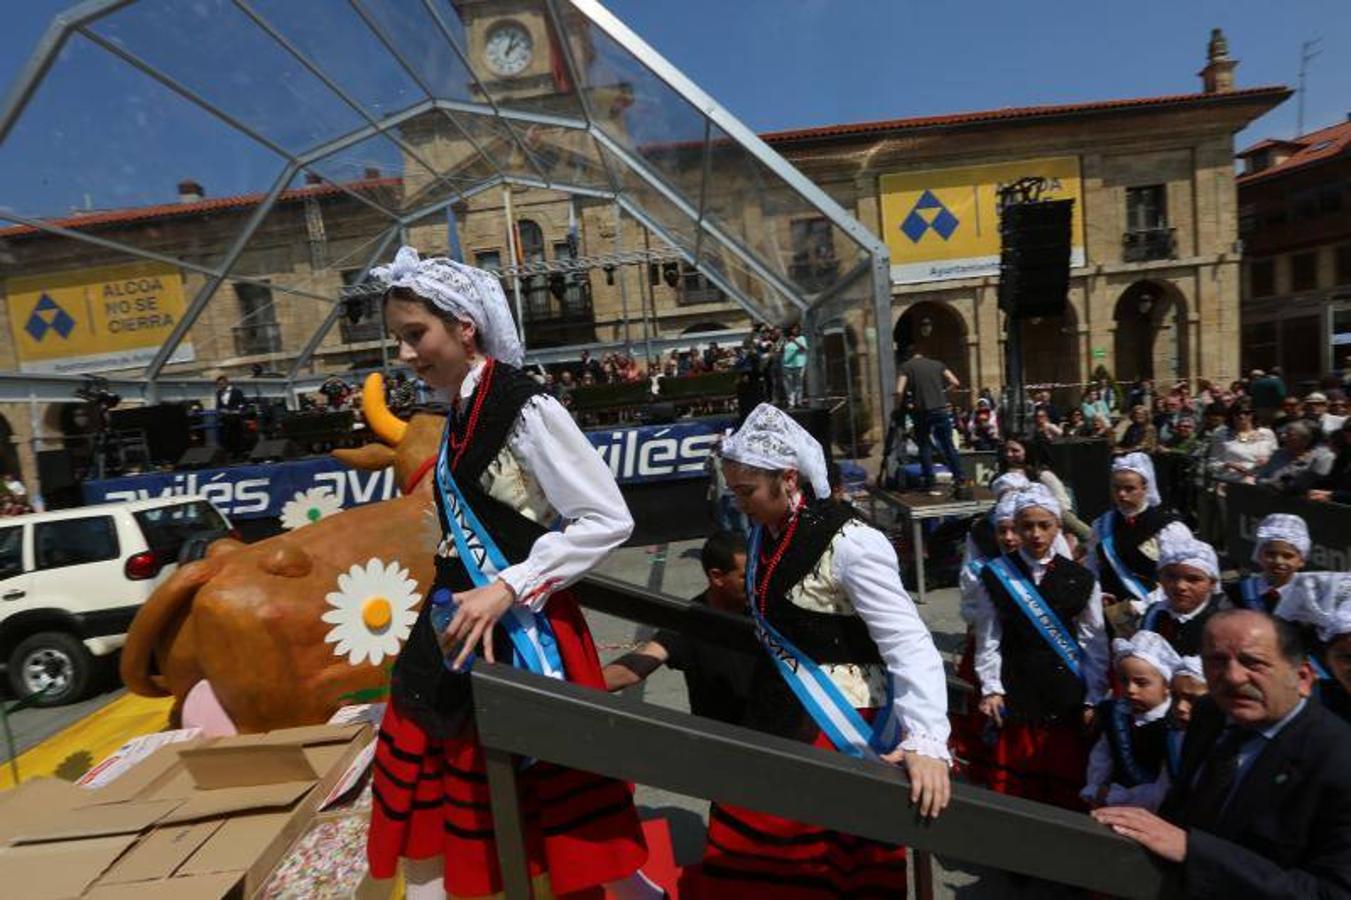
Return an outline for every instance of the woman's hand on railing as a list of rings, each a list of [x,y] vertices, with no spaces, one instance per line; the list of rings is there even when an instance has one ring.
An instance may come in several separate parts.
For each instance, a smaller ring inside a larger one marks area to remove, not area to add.
[[[910,800],[912,806],[917,805],[921,816],[931,819],[936,818],[949,804],[951,797],[951,788],[948,763],[943,760],[898,748],[894,751],[881,757],[883,761],[896,765],[902,765],[906,768],[911,787]]]

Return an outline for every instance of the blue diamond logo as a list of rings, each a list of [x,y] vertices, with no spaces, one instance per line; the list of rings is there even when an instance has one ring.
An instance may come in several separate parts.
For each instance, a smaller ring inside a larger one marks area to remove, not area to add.
[[[918,243],[931,228],[943,240],[948,240],[960,224],[960,220],[929,190],[925,190],[902,222],[900,227],[902,232],[914,243]]]
[[[76,325],[76,321],[52,298],[44,292],[39,298],[25,324],[24,329],[34,341],[41,342],[52,329],[63,339],[68,338]]]
[[[917,210],[912,210],[902,223],[901,228],[902,232],[914,243],[918,243],[928,229],[929,225]]]
[[[57,314],[52,318],[51,326],[63,339],[68,337],[76,324],[73,318],[63,310],[58,310]]]
[[[33,340],[39,342],[44,338],[49,326],[35,311],[28,319],[25,325],[25,330]]]

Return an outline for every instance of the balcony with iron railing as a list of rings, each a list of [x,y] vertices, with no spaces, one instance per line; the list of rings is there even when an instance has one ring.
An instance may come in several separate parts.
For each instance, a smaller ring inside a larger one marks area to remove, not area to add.
[[[232,327],[233,340],[236,356],[253,356],[280,352],[282,346],[281,325],[275,322],[236,325]]]
[[[1175,228],[1166,226],[1160,227],[1128,230],[1123,235],[1123,262],[1145,262],[1159,260],[1175,259],[1177,254]]]

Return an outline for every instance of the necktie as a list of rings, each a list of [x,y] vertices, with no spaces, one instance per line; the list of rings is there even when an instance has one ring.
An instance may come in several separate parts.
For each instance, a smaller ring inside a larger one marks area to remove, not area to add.
[[[1219,822],[1237,778],[1241,751],[1253,734],[1239,729],[1232,729],[1216,743],[1192,791],[1188,807],[1188,825],[1211,832]]]
[[[1268,590],[1261,595],[1261,599],[1265,608],[1265,611],[1269,613],[1273,611],[1279,602],[1281,598],[1279,590],[1273,588]]]

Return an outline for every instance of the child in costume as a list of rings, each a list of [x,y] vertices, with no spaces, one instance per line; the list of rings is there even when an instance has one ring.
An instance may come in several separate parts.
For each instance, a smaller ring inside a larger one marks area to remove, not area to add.
[[[1134,806],[1157,811],[1170,783],[1171,775],[1167,762],[1169,745],[1170,682],[1181,660],[1171,646],[1158,634],[1142,630],[1130,640],[1116,639],[1113,644],[1120,696],[1099,705],[1096,724],[1101,733],[1090,754],[1086,784],[1080,796],[1091,806]]]
[[[1203,671],[1201,658],[1197,656],[1182,656],[1174,671],[1169,687],[1172,704],[1170,718],[1176,731],[1181,735],[1190,723],[1192,713],[1197,703],[1208,694],[1208,688]]]
[[[1201,637],[1206,623],[1214,613],[1227,606],[1219,583],[1220,573],[1217,555],[1209,544],[1191,536],[1177,537],[1169,533],[1160,540],[1159,573],[1160,587],[1150,595],[1150,603],[1140,620],[1140,630],[1159,633],[1169,642],[1180,656],[1194,656],[1200,653]]]
[[[442,535],[432,589],[396,662],[375,756],[368,861],[374,879],[392,879],[402,858],[409,899],[489,896],[502,891],[482,748],[475,736],[466,669],[474,654],[528,668],[535,673],[604,689],[596,648],[569,587],[630,535],[633,522],[608,468],[562,406],[520,369],[522,349],[497,275],[446,259],[419,259],[417,251],[404,246],[391,264],[371,273],[385,284],[385,321],[399,345],[399,358],[424,381],[447,394],[452,406],[440,452],[430,474]],[[547,874],[553,894],[600,897],[603,888],[622,900],[660,897],[663,893],[638,871],[647,854],[630,789],[622,782],[538,761],[521,769],[519,780],[529,871],[536,880]],[[429,613],[436,602],[454,603],[454,616],[439,634]]]
[[[911,801],[922,816],[938,816],[949,800],[947,695],[942,661],[929,632],[901,584],[895,552],[885,536],[859,519],[849,506],[830,502],[825,454],[815,439],[781,410],[762,403],[723,444],[724,473],[739,506],[753,522],[746,563],[747,597],[765,653],[757,660],[744,725],[823,748],[905,767],[911,784]],[[702,875],[703,897],[768,898],[904,897],[908,889],[904,848],[732,805],[715,803],[711,809]]]
[[[1147,602],[1150,594],[1158,585],[1158,563],[1161,542],[1190,536],[1190,531],[1176,513],[1163,506],[1152,461],[1145,453],[1134,452],[1117,458],[1112,465],[1112,489],[1113,507],[1094,520],[1085,564],[1096,576],[1109,603],[1128,602],[1141,605]]]
[[[989,786],[996,791],[1074,809],[1082,809],[1078,799],[1088,754],[1087,731],[1094,719],[1094,707],[1106,696],[1108,656],[1101,593],[1091,572],[1054,550],[1060,531],[1060,505],[1044,486],[1035,485],[1016,494],[1015,517],[1022,543],[1017,550],[987,563],[974,596],[976,640],[975,662],[982,698],[979,706],[997,730]]]
[[[1225,589],[1231,603],[1236,607],[1248,608],[1273,613],[1300,575],[1311,549],[1311,541],[1306,522],[1297,515],[1277,513],[1263,517],[1256,530],[1252,562],[1259,568],[1258,572],[1227,585]]]
[[[1334,577],[1304,580],[1282,598],[1275,615],[1312,631],[1313,643],[1309,658],[1317,673],[1326,673],[1318,683],[1315,695],[1326,707],[1346,721],[1351,722],[1351,574],[1337,573]]]

